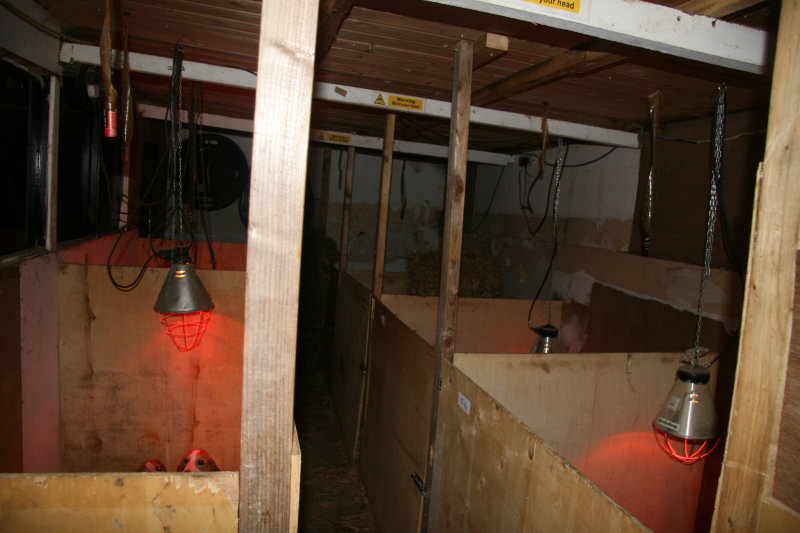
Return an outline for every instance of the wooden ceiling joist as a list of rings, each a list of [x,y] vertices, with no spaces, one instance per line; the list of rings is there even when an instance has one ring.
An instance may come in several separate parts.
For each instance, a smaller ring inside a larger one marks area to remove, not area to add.
[[[482,35],[480,39],[473,43],[473,70],[477,69],[492,61],[497,59],[508,52],[509,38],[505,36],[491,33],[487,33]]]
[[[319,20],[317,32],[317,41],[315,62],[318,64],[324,59],[334,42],[341,26],[344,21],[349,15],[353,4],[353,0],[322,0],[319,6]]]
[[[502,100],[564,76],[580,74],[610,65],[626,59],[622,56],[603,52],[584,50],[571,50],[522,70],[511,76],[482,88],[474,92],[472,98],[473,105],[484,106]]]

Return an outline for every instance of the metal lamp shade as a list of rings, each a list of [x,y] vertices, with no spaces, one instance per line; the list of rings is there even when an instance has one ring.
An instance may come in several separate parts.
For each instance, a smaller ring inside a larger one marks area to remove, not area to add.
[[[685,463],[690,464],[708,455],[718,444],[720,431],[716,411],[708,384],[710,379],[710,372],[706,368],[684,365],[677,370],[677,378],[662,408],[653,421],[657,441],[666,452],[675,459]]]
[[[214,305],[210,297],[197,276],[191,263],[185,262],[172,263],[154,308],[160,315],[160,320],[177,348],[181,351],[187,351],[197,346],[200,342],[205,332]]]
[[[176,313],[183,314],[211,310],[214,305],[208,293],[197,276],[191,263],[181,262],[172,263],[154,307],[155,311],[165,314],[172,314]]]
[[[532,348],[531,353],[543,354],[558,353],[561,351],[560,344],[558,340],[558,328],[548,323],[546,325],[534,328],[534,331],[539,334],[539,338]]]

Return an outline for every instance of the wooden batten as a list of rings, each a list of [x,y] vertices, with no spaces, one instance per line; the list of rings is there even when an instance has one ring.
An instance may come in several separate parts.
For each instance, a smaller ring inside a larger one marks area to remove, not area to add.
[[[349,232],[352,201],[352,191],[355,161],[355,147],[349,146],[347,150],[347,166],[345,176],[345,186],[342,209],[342,223],[340,244],[339,275],[339,283],[341,283],[342,275],[345,271],[347,267],[349,239]]]
[[[319,231],[324,235],[327,231],[328,210],[330,182],[332,149],[329,147],[324,147],[323,150],[322,177],[320,195],[319,220]]]
[[[233,533],[237,532],[238,476],[235,471],[206,473],[154,474],[148,473],[50,474],[29,475],[0,474],[0,520],[3,531],[33,533],[52,531],[71,533],[94,531],[151,531]]]
[[[310,114],[318,1],[308,0],[287,3],[276,0],[266,0],[262,3],[252,160],[248,237],[243,368],[239,527],[243,531],[287,531],[290,527],[291,462],[294,388],[300,265]]]
[[[760,527],[762,503],[772,496],[776,454],[784,402],[784,392],[790,349],[793,310],[795,261],[798,244],[797,228],[800,222],[800,128],[798,118],[800,106],[800,70],[797,59],[800,54],[800,3],[788,1],[782,3],[774,69],[763,173],[757,181],[749,264],[737,371],[726,450],[711,531],[758,531]]]
[[[383,149],[379,199],[378,200],[378,217],[377,221],[373,277],[372,282],[372,292],[375,298],[380,299],[383,291],[383,283],[387,235],[391,177],[396,116],[393,112],[386,115],[386,120]]]
[[[473,70],[477,69],[505,55],[508,51],[509,40],[507,36],[490,33],[485,33],[473,44]]]
[[[449,148],[447,186],[442,254],[442,266],[435,352],[433,392],[431,406],[427,461],[424,480],[430,480],[432,476],[439,404],[439,384],[443,361],[452,362],[456,339],[456,323],[463,229],[469,130],[470,98],[472,80],[473,42],[462,40],[455,47]],[[427,532],[430,499],[425,499],[422,521],[422,530]]]

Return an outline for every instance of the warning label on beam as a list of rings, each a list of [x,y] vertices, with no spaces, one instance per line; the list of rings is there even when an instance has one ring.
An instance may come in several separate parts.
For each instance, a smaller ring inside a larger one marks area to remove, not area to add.
[[[332,133],[327,133],[327,141],[332,142],[338,143],[349,144],[350,142],[350,136],[348,135]]]
[[[425,111],[425,101],[424,99],[407,96],[391,94],[387,94],[385,98],[383,93],[376,92],[374,95],[374,104],[379,105],[384,105],[390,107],[413,111]]]
[[[581,0],[525,0],[526,2],[546,7],[557,9],[574,13],[580,13],[581,9]]]

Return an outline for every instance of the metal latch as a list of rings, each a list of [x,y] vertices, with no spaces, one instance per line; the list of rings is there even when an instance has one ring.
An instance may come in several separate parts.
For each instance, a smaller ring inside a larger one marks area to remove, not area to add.
[[[411,478],[415,486],[414,490],[420,493],[422,497],[428,497],[428,486],[424,483],[422,479],[417,472],[411,473]]]

